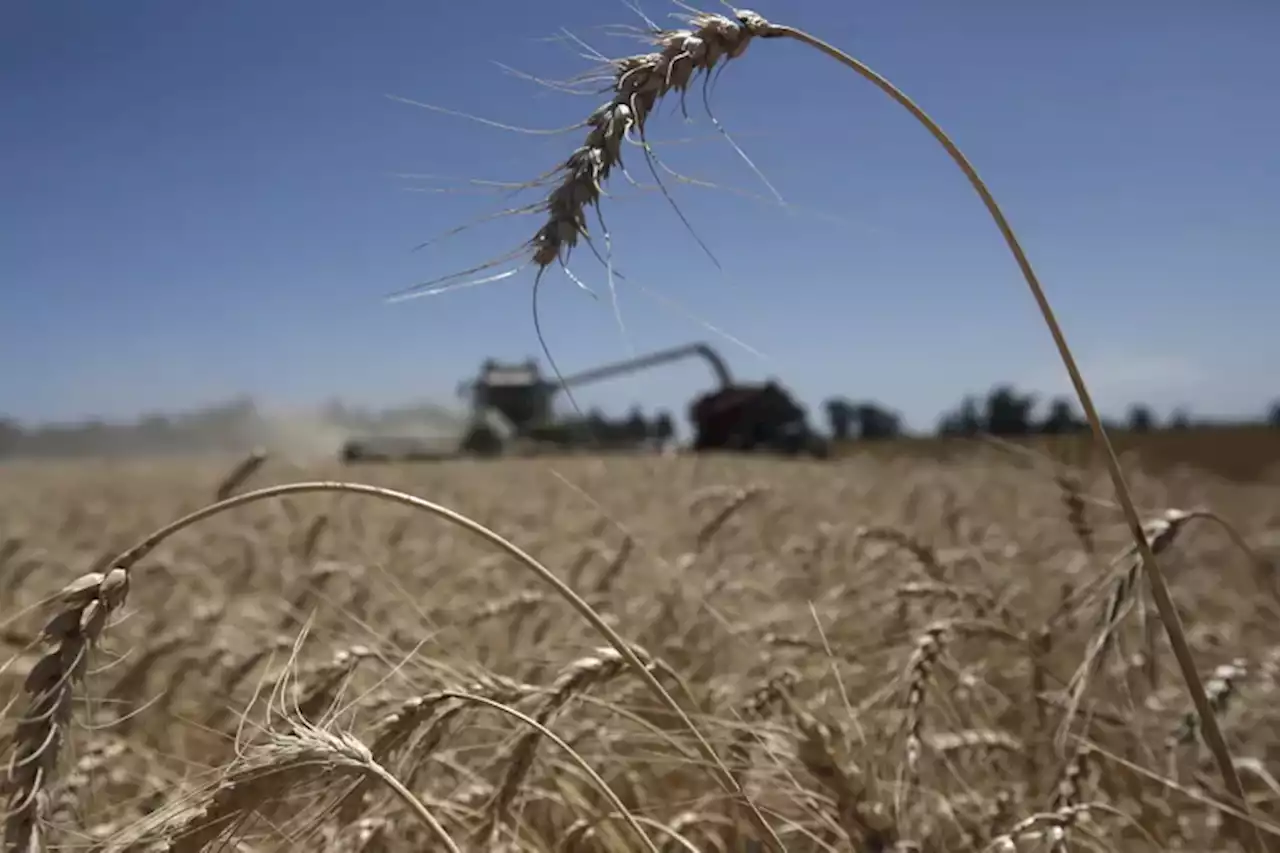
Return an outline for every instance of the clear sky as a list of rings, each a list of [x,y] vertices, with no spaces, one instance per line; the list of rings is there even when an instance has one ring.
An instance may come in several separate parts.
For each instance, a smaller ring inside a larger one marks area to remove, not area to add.
[[[604,25],[639,23],[622,0],[547,0],[543,3],[309,0],[230,0],[226,2],[5,0],[0,18],[0,411],[28,419],[120,416],[206,404],[245,392],[268,404],[306,405],[334,397],[375,406],[451,396],[486,356],[515,359],[540,354],[529,311],[532,274],[431,298],[387,305],[387,293],[474,265],[519,246],[541,223],[536,215],[499,219],[415,252],[414,245],[512,202],[464,180],[527,181],[560,163],[581,137],[518,134],[389,99],[391,94],[530,128],[558,128],[581,120],[603,97],[562,94],[509,72],[561,79],[591,67],[560,32],[562,27],[609,56],[639,51]],[[1104,409],[1141,397],[1162,411],[1183,403],[1202,415],[1260,412],[1280,391],[1280,286],[1280,62],[1280,4],[1272,0],[1082,0],[1070,3],[812,0],[766,2],[754,8],[851,50],[907,90],[949,130],[982,171],[1027,245]],[[1065,378],[1014,264],[973,192],[925,132],[875,90],[829,60],[791,42],[759,42],[720,76],[711,103],[719,120],[788,203],[784,210],[690,99],[688,124],[671,102],[650,123],[669,168],[723,188],[668,184],[677,204],[722,265],[717,269],[662,196],[615,179],[607,206],[627,337],[619,331],[607,299],[593,300],[558,271],[543,283],[547,343],[565,372],[688,341],[710,339],[744,378],[778,377],[813,405],[831,393],[883,401],[923,428],[964,395],[1005,379],[1048,394],[1066,389]],[[583,404],[679,407],[712,381],[703,365],[658,369],[581,392]],[[571,269],[607,298],[605,271],[583,251]],[[690,319],[702,318],[765,353],[762,360]],[[626,161],[637,183],[654,182],[637,148]],[[676,6],[644,0],[643,11],[663,22]]]

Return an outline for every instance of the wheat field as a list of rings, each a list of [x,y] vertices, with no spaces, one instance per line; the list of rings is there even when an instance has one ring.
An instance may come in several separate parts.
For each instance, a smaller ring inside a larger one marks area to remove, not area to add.
[[[769,850],[1232,850],[1242,825],[1214,805],[1224,799],[1160,628],[1128,567],[1130,541],[1102,473],[1064,472],[1045,461],[994,449],[943,462],[858,456],[828,463],[746,458],[579,457],[312,470],[270,460],[238,489],[306,479],[350,478],[423,496],[465,514],[524,550],[577,592],[628,644],[717,755],[729,775],[718,774],[686,724],[578,612],[524,564],[446,520],[361,494],[303,494],[243,504],[168,537],[128,571],[127,596],[108,597],[103,573],[86,599],[78,579],[172,520],[212,502],[232,464],[224,461],[11,464],[0,477],[0,570],[7,777],[6,850],[673,851]],[[1250,796],[1251,820],[1268,839],[1279,820],[1280,713],[1275,707],[1280,641],[1271,568],[1280,524],[1280,486],[1236,484],[1184,470],[1156,477],[1130,470],[1131,484],[1156,536],[1199,665]],[[1253,557],[1210,519],[1158,526],[1169,509],[1210,508],[1236,528]],[[53,669],[67,689],[40,688]]]

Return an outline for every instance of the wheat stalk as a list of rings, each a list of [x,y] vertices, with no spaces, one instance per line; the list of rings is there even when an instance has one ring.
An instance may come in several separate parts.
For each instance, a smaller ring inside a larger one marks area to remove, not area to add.
[[[5,842],[6,850],[36,853],[44,848],[41,825],[50,812],[49,794],[72,713],[74,684],[83,676],[91,650],[97,642],[110,617],[126,600],[129,587],[128,569],[118,565],[106,572],[88,572],[63,589],[56,598],[62,609],[43,627],[42,640],[55,645],[32,668],[23,684],[29,700],[13,735],[13,749],[4,786],[6,797]]]
[[[249,814],[261,811],[276,802],[273,793],[303,787],[308,781],[321,781],[330,786],[344,776],[358,781],[371,778],[388,787],[429,830],[438,844],[452,853],[462,853],[456,844],[422,802],[375,760],[370,750],[353,735],[326,731],[298,721],[286,732],[267,732],[266,740],[233,766],[222,780],[194,804],[182,805],[161,816],[157,826],[140,837],[106,849],[120,853],[163,850],[167,853],[198,853]]]
[[[539,721],[504,704],[483,696],[474,695],[459,691],[446,691],[449,697],[484,705],[506,714],[518,720],[557,746],[572,759],[606,798],[619,816],[626,821],[649,853],[659,853],[658,849],[631,812],[612,789],[571,746]]]
[[[574,660],[553,682],[551,692],[531,718],[543,728],[573,696],[612,679],[624,672],[627,664],[615,649],[602,647],[593,654]],[[509,812],[523,781],[532,768],[542,733],[542,728],[532,728],[517,740],[510,754],[507,768],[500,785],[489,807],[487,821],[477,834],[491,845],[496,841],[498,830],[508,822]],[[643,659],[648,659],[648,655],[641,652]]]
[[[1143,525],[1116,453],[1046,293],[1007,218],[973,165],[940,126],[906,94],[864,63],[807,32],[770,22],[754,11],[734,9],[731,15],[697,13],[687,17],[688,28],[672,30],[655,29],[648,34],[655,51],[613,60],[607,66],[614,97],[591,114],[585,123],[590,129],[583,144],[560,166],[561,181],[545,199],[546,222],[526,245],[539,278],[552,263],[564,264],[580,239],[588,239],[587,210],[598,207],[603,185],[621,162],[622,145],[634,131],[643,141],[646,123],[660,99],[672,92],[683,94],[694,79],[711,71],[718,64],[743,56],[752,40],[787,38],[806,45],[830,57],[877,87],[916,119],[946,151],[979,196],[1017,264],[1055,346],[1098,445],[1152,591],[1152,595],[1187,690],[1202,721],[1204,736],[1230,795],[1247,811],[1244,792],[1229,750],[1215,721],[1189,644],[1160,566],[1144,535]],[[1263,850],[1261,837],[1255,832],[1250,843],[1255,852]]]
[[[580,596],[532,556],[478,521],[447,507],[397,490],[370,485],[332,481],[309,481],[272,486],[235,495],[192,512],[156,530],[114,560],[109,573],[89,573],[65,592],[62,599],[70,606],[51,625],[50,639],[67,634],[66,653],[55,652],[42,671],[57,688],[48,693],[35,693],[32,721],[25,730],[28,746],[49,764],[47,769],[28,755],[12,764],[10,776],[21,795],[13,798],[21,807],[12,813],[6,824],[19,837],[34,837],[43,805],[39,796],[45,776],[52,772],[62,728],[70,713],[70,689],[67,685],[70,668],[83,666],[83,655],[104,624],[109,611],[123,601],[129,579],[125,567],[131,567],[172,536],[200,522],[237,507],[264,500],[313,493],[343,493],[360,495],[423,511],[448,522],[502,550],[550,586],[608,641],[624,662],[689,731],[721,786],[741,801],[773,849],[781,853],[783,847],[776,834],[694,722],[655,677],[648,663]],[[52,702],[57,714],[40,703]]]
[[[702,558],[655,592],[646,571],[627,570],[607,594],[608,624],[624,636],[649,637],[682,676],[657,675],[732,767],[789,850],[978,850],[1027,815],[1091,803],[1123,809],[1125,818],[1030,830],[1015,843],[1023,849],[1216,850],[1234,848],[1231,802],[1194,745],[1177,750],[1176,773],[1163,766],[1165,738],[1192,704],[1172,685],[1134,698],[1124,678],[1095,678],[1068,739],[1097,745],[1097,759],[1081,767],[1052,751],[1063,704],[1059,694],[1093,637],[1058,621],[1051,646],[1028,652],[1060,610],[1059,582],[1072,578],[1077,611],[1098,578],[1089,614],[1103,620],[1125,562],[1097,573],[1059,521],[1060,495],[1050,479],[997,460],[901,463],[868,456],[829,469],[714,457],[660,468],[641,460],[459,465],[432,472],[433,487],[486,522],[506,515],[511,493],[564,468],[594,491],[606,489],[612,515],[645,514],[630,534],[645,552],[684,553],[701,518],[686,511],[689,496],[713,481],[721,498],[767,476],[771,511],[753,514],[751,536],[720,536]],[[598,645],[585,621],[560,615],[543,641],[466,621],[526,590],[542,591],[552,612],[558,597],[466,532],[427,520],[390,550],[386,536],[408,514],[400,504],[290,498],[291,512],[238,511],[175,536],[132,571],[128,603],[113,616],[75,698],[60,770],[50,783],[44,850],[117,846],[183,814],[269,741],[249,719],[264,702],[275,712],[322,683],[338,649],[374,649],[337,711],[320,712],[360,739],[467,850],[498,794],[524,726],[511,727],[450,694],[455,686],[508,703],[532,718],[557,690],[554,662]],[[658,819],[706,852],[757,849],[764,837],[713,781],[685,729],[626,672],[609,689],[575,694],[549,725],[598,775],[663,851],[688,849],[641,816]],[[1280,789],[1265,757],[1276,730],[1273,601],[1254,591],[1248,576],[1222,577],[1234,548],[1183,526],[1175,547],[1191,570],[1180,576],[1196,626],[1188,641],[1213,659],[1202,674],[1213,700],[1226,693],[1212,679],[1213,666],[1244,657],[1250,677],[1218,720],[1238,751],[1237,765],[1264,833],[1279,832],[1262,814]],[[24,473],[4,510],[7,531],[27,535],[28,553],[44,553],[33,587],[119,528],[146,532],[210,488],[200,463],[163,463],[130,470],[99,486],[92,465]],[[240,813],[211,846],[240,851],[441,849],[402,803],[369,777],[340,771],[325,779],[303,774],[287,793],[272,785],[255,814]],[[593,778],[542,736],[533,768],[519,784],[499,849],[620,853],[642,845]],[[368,618],[316,619],[288,656],[289,682],[271,692],[285,655],[257,664],[237,689],[222,687],[236,662],[272,643],[279,591],[292,597],[310,566],[294,560],[294,543],[321,510],[329,510],[342,572],[368,565],[326,589],[323,606],[348,617],[364,591]],[[964,477],[974,529],[999,528],[994,535],[938,552],[951,589],[926,580],[910,557],[850,546],[859,524],[898,525],[925,543],[942,542],[948,523],[926,491]],[[959,621],[927,688],[919,782],[900,813],[895,781],[903,763],[909,639],[937,617]],[[573,562],[599,513],[560,500],[545,484],[503,527],[559,572]],[[1225,515],[1240,515],[1245,535],[1274,527],[1273,488],[1227,484],[1204,476],[1193,482],[1147,479],[1140,487],[1157,506],[1191,489]],[[19,644],[0,658],[0,704],[8,704],[46,649],[38,647],[43,605],[23,606],[0,616]],[[904,580],[910,592],[966,601],[926,606],[898,626],[894,610]],[[222,704],[241,710],[241,726],[202,732],[200,719]],[[401,744],[378,754],[388,712],[407,711]],[[110,721],[121,694],[145,701],[126,731]],[[149,665],[148,650],[168,645],[190,625],[187,648]],[[95,756],[101,739],[122,734],[127,750],[105,764]],[[387,468],[387,482],[414,482],[423,470]],[[609,558],[602,556],[577,579],[587,591]],[[817,555],[802,546],[825,529],[829,544]],[[778,672],[789,678],[783,691],[757,690]],[[178,673],[188,680],[172,699],[161,693]],[[505,678],[518,687],[504,694],[483,685]],[[348,805],[341,798],[358,785],[372,790]],[[804,710],[776,714],[776,697]],[[100,504],[126,509],[94,516]],[[655,631],[659,611],[675,616]]]

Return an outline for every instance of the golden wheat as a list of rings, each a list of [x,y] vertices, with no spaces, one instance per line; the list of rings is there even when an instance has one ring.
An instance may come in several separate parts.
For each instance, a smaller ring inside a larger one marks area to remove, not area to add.
[[[249,501],[166,539],[130,565],[127,600],[115,567],[82,576],[68,566],[103,565],[101,542],[141,540],[208,496],[225,464],[175,461],[161,465],[85,464],[76,475],[30,465],[0,481],[6,576],[0,699],[8,709],[6,850],[301,849],[408,851],[456,845],[459,850],[737,850],[771,843],[744,802],[729,795],[689,728],[570,605],[488,541],[395,504],[359,504],[321,491],[284,494],[284,509]],[[1071,472],[1090,510],[1091,555],[1054,476],[981,451],[970,458],[912,463],[868,457],[824,464],[745,459],[522,460],[366,469],[381,488],[424,482],[474,521],[492,526],[574,587],[681,706],[786,851],[1119,849],[1142,851],[1239,848],[1228,793],[1215,783],[1188,700],[1166,676],[1174,662],[1137,619],[1151,602],[1136,583],[1123,519],[1088,497],[1106,488],[1103,471]],[[1268,839],[1280,835],[1276,693],[1280,640],[1273,583],[1235,541],[1263,542],[1280,528],[1280,490],[1200,478],[1159,479],[1128,471],[1174,585],[1218,720],[1239,765],[1255,822]],[[1206,511],[1167,514],[1169,505],[1207,506],[1236,527],[1187,525]],[[976,497],[971,504],[919,499],[927,488]],[[559,484],[551,468],[595,498],[594,504]],[[67,515],[81,519],[77,537],[61,529]],[[94,512],[108,494],[116,512]]]

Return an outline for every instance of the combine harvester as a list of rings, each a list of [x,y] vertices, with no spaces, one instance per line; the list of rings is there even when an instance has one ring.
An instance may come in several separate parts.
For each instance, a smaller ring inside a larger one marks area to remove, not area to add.
[[[689,418],[694,431],[692,446],[695,451],[769,452],[826,458],[828,443],[810,428],[803,408],[780,385],[772,381],[758,384],[735,384],[723,358],[707,344],[697,343],[665,350],[581,372],[555,382],[544,377],[533,360],[515,364],[486,360],[477,379],[459,385],[458,395],[470,403],[470,415],[466,429],[454,448],[441,449],[439,443],[410,437],[369,437],[348,440],[341,451],[344,462],[396,461],[496,456],[547,449],[565,450],[624,445],[639,447],[649,442],[649,436],[635,434],[628,442],[626,428],[617,422],[594,423],[585,419],[564,420],[555,418],[553,401],[559,392],[685,359],[701,358],[711,369],[718,387],[696,398],[689,406]],[[601,426],[610,436],[601,436]]]

